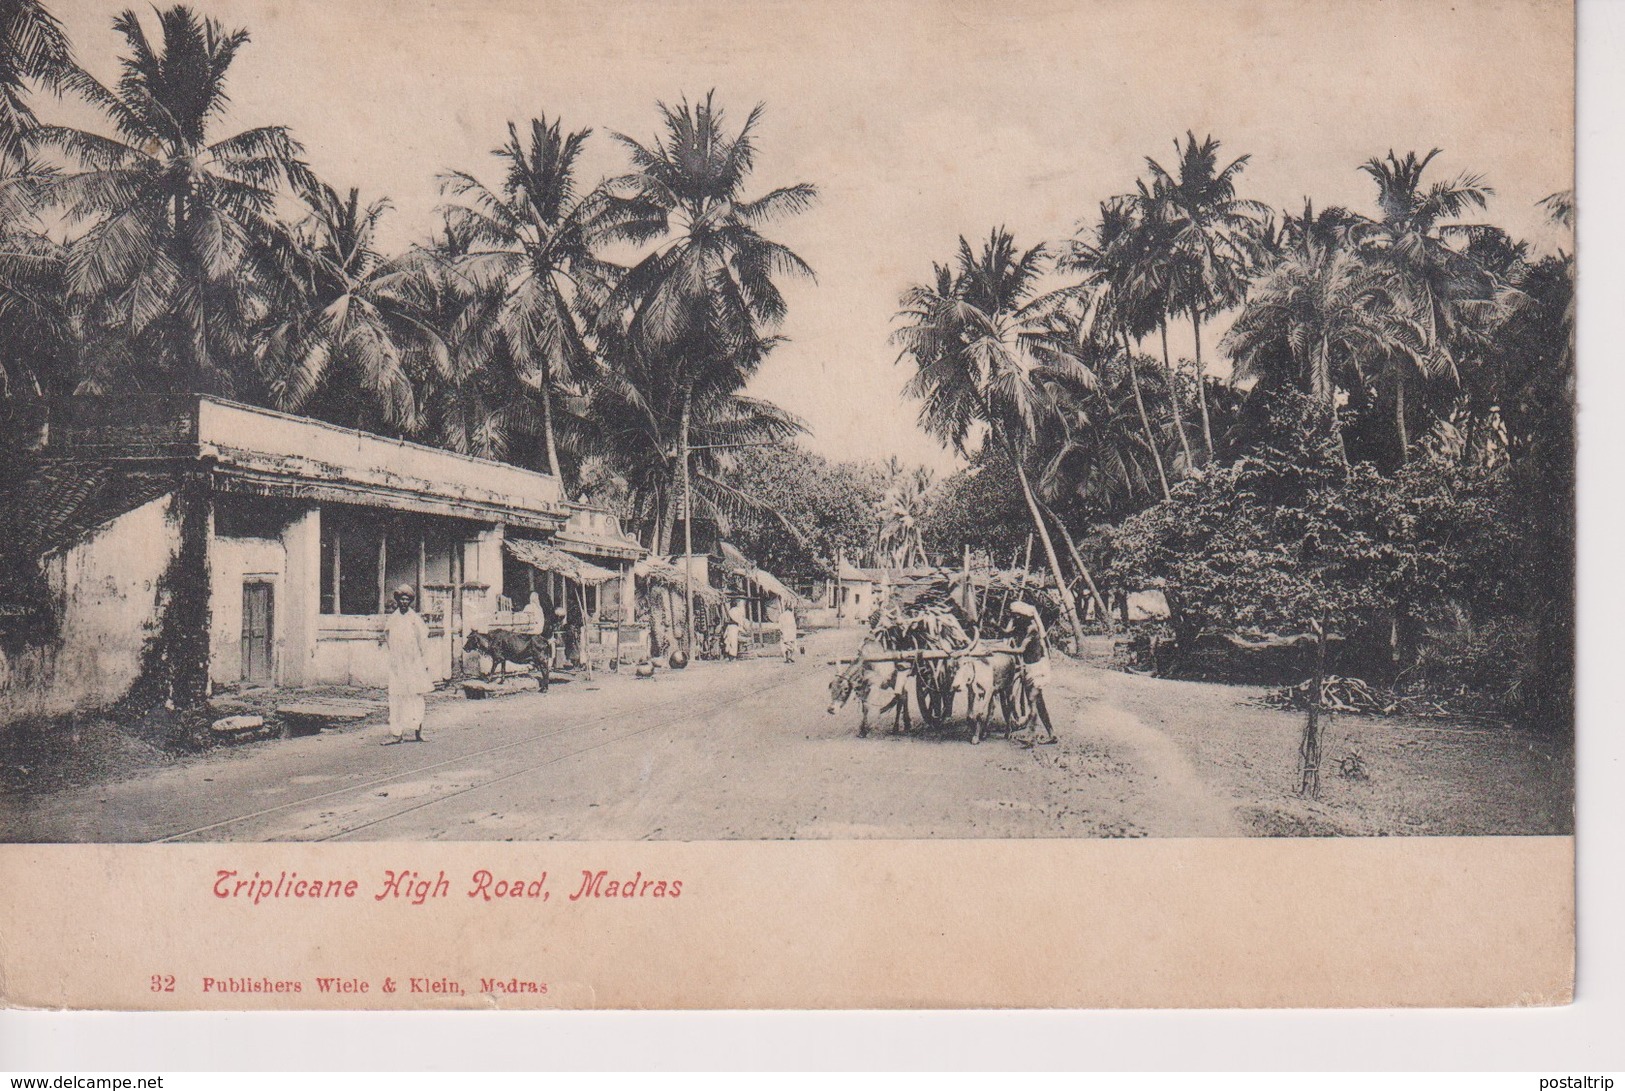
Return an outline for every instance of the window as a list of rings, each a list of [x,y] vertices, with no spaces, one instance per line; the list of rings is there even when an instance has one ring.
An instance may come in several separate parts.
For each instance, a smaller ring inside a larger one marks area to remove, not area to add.
[[[326,614],[369,615],[381,613],[383,602],[384,524],[378,516],[367,511],[327,504],[321,512],[321,613]]]

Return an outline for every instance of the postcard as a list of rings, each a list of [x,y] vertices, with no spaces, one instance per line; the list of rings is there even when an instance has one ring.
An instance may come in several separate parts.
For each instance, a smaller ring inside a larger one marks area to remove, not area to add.
[[[625,2],[206,0],[148,8],[98,0],[23,0],[0,25],[0,994],[11,1007],[124,1009],[1190,1007],[1562,1005],[1573,992],[1575,703],[1574,9],[1556,0],[1224,0]]]

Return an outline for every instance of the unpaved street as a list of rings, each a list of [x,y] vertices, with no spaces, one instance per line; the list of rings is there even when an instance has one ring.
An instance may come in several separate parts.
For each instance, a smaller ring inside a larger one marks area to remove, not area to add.
[[[1141,678],[1059,661],[1050,702],[1063,743],[1029,750],[995,737],[973,748],[959,729],[939,736],[856,735],[856,705],[827,716],[828,660],[850,651],[858,637],[851,630],[812,634],[807,656],[791,667],[772,659],[702,664],[642,681],[622,673],[483,702],[446,695],[431,702],[425,743],[382,748],[377,724],[231,747],[99,786],[0,798],[0,838],[7,841],[500,840],[1217,836],[1260,834],[1562,832],[1570,819],[1561,758],[1520,735],[1455,732],[1348,718],[1331,729],[1328,759],[1357,746],[1371,774],[1360,781],[1329,777],[1320,803],[1293,798],[1294,753],[1301,716],[1252,706],[1249,690]],[[1509,798],[1505,783],[1529,785]]]

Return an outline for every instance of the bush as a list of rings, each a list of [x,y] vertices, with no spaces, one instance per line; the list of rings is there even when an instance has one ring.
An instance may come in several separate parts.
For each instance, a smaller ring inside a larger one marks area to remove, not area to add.
[[[1507,507],[1513,492],[1506,471],[1466,468],[1442,459],[1423,459],[1386,478],[1367,462],[1345,466],[1330,414],[1299,394],[1277,395],[1257,443],[1233,462],[1179,484],[1171,499],[1125,521],[1112,536],[1110,578],[1117,586],[1164,589],[1178,644],[1192,649],[1203,631],[1253,630],[1283,634],[1306,632],[1316,621],[1344,638],[1338,657],[1341,671],[1383,679],[1417,663],[1430,634],[1449,616],[1479,627],[1515,612],[1521,549],[1516,523]],[[1481,683],[1508,668],[1503,662],[1476,672],[1457,662],[1439,675]]]

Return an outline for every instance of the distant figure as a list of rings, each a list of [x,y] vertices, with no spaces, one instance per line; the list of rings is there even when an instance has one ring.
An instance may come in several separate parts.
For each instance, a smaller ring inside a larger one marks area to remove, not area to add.
[[[741,600],[735,599],[728,606],[724,612],[722,634],[723,654],[726,659],[738,659],[740,655],[740,647],[746,619],[745,605]]]
[[[414,741],[421,741],[426,708],[425,695],[434,689],[434,681],[429,661],[429,637],[427,625],[421,615],[413,609],[415,591],[404,583],[393,594],[393,607],[387,616],[385,630],[389,672],[388,695],[391,737],[383,741],[383,746],[402,743],[409,729]]]
[[[787,602],[781,609],[778,621],[781,638],[781,648],[785,661],[789,663],[794,661],[798,637],[795,613],[793,607]]]
[[[571,663],[568,616],[568,612],[565,606],[561,605],[555,608],[544,633],[551,641],[553,668]]]
[[[1045,732],[1044,739],[1035,739],[1036,732],[1030,728],[1021,742],[1028,746],[1037,744],[1050,745],[1058,742],[1044,699],[1043,690],[1050,677],[1050,667],[1044,629],[1036,607],[1026,601],[1016,601],[1009,608],[1010,615],[1006,628],[1021,666],[1022,679],[1028,700]]]

